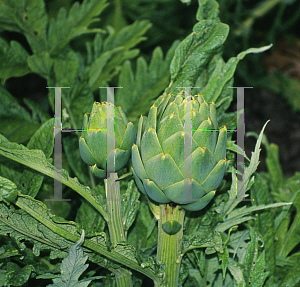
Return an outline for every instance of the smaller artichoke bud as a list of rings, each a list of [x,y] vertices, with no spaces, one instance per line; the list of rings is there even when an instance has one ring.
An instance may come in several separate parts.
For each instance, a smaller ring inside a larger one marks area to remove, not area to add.
[[[131,148],[136,139],[136,134],[134,126],[132,122],[129,122],[121,107],[114,107],[114,113],[107,118],[107,110],[108,106],[113,104],[105,102],[101,103],[95,102],[94,104],[89,119],[86,113],[84,116],[83,125],[83,131],[79,143],[80,153],[82,158],[85,163],[91,166],[91,170],[94,175],[100,178],[105,178],[109,172],[116,172],[126,166],[131,154]],[[109,157],[113,159],[112,155],[107,155],[107,137],[114,137],[115,151],[113,146],[112,149],[112,153],[114,153],[114,170],[107,170],[107,158]],[[107,131],[107,121],[114,121],[114,132]]]

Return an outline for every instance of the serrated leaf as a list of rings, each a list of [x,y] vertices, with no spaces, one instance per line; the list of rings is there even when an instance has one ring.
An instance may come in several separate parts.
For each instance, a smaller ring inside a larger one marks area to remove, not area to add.
[[[293,204],[297,211],[297,213],[294,218],[292,223],[290,223],[290,217],[286,217],[286,220],[283,220],[278,228],[277,232],[276,233],[276,238],[277,236],[278,240],[276,243],[276,254],[285,258],[289,255],[292,250],[300,243],[299,232],[300,234],[300,192],[298,192],[294,200],[293,199]]]
[[[53,134],[54,126],[54,119],[52,118],[42,125],[35,133],[28,142],[27,147],[29,149],[38,149],[43,151],[46,157],[46,158],[50,158],[52,154],[54,146],[54,132]],[[24,194],[30,195],[31,197],[35,198],[42,184],[44,176],[41,174],[34,171],[24,170],[21,178],[19,182],[18,189]]]
[[[298,263],[294,263],[292,267],[290,268],[288,273],[286,273],[283,279],[284,280],[281,280],[279,287],[296,287],[299,285],[300,279],[300,267]]]
[[[34,54],[35,53],[40,53],[46,50],[46,31],[48,19],[46,12],[44,0],[37,0],[17,1],[3,0],[0,4],[0,19],[1,17],[0,26],[1,28],[6,30],[18,32],[24,34]]]
[[[23,146],[17,144],[11,143],[4,137],[0,135],[0,154],[27,166],[45,175],[49,176],[53,178],[60,178],[61,182],[68,186],[77,192],[86,199],[101,213],[104,218],[107,218],[107,214],[103,209],[97,202],[97,201],[90,193],[90,188],[82,185],[79,183],[77,178],[72,179],[64,169],[60,171],[55,168],[46,158],[44,153],[40,150],[29,150]]]
[[[16,22],[15,15],[15,11],[24,8],[24,3],[19,1],[1,1],[0,4],[0,16],[1,20],[0,25],[1,28],[9,31],[20,32],[22,32],[22,30]]]
[[[260,147],[264,130],[268,122],[268,120],[263,127],[259,135],[258,139],[256,143],[254,152],[251,153],[251,158],[249,166],[244,170],[242,181],[244,184],[240,184],[240,188],[244,188],[244,190],[237,190],[237,186],[235,170],[232,166],[232,182],[230,190],[228,191],[229,195],[229,199],[227,203],[226,203],[222,212],[222,214],[223,218],[226,214],[228,215],[241,201],[243,196],[248,196],[245,194],[250,188],[253,183],[252,181],[251,183],[251,177],[252,175],[256,170],[258,166],[259,162]]]
[[[257,260],[258,254],[258,240],[256,237],[254,230],[251,227],[250,230],[250,238],[251,240],[248,245],[245,255],[244,262],[243,260],[244,267],[243,272],[243,276],[247,284],[251,285],[250,277],[251,271],[253,267],[253,264],[255,264]]]
[[[75,244],[71,246],[67,257],[62,261],[61,267],[61,277],[53,279],[53,284],[47,285],[50,287],[84,287],[88,286],[91,281],[92,280],[78,281],[83,272],[88,268],[89,264],[85,264],[85,263],[89,255],[83,256],[83,250],[81,246],[84,240],[85,233],[83,229],[80,240]]]
[[[59,11],[56,19],[52,18],[49,24],[48,37],[48,46],[51,55],[56,55],[66,47],[71,40],[75,37],[88,33],[92,33],[102,31],[99,29],[89,29],[88,27],[92,22],[98,21],[97,17],[103,10],[107,5],[105,0],[94,0],[90,1],[84,0],[81,5],[79,2],[74,3],[71,8],[67,15],[66,9],[63,6]]]
[[[223,273],[223,280],[225,280],[226,273],[229,262],[229,254],[227,246],[225,246],[224,251],[223,253],[218,253],[219,260],[222,261],[222,265],[221,265]]]
[[[198,232],[194,232],[193,234],[186,236],[183,237],[183,243],[182,254],[183,254],[189,251],[198,248],[211,248],[208,250],[206,249],[206,254],[211,254],[217,252],[223,253],[222,239],[220,234],[219,232],[215,232],[207,234],[200,233]]]
[[[87,166],[82,160],[80,154],[78,137],[73,133],[72,132],[70,136],[64,136],[63,134],[62,140],[65,154],[69,164],[75,175],[79,180],[81,182],[86,185],[90,185],[90,179],[88,176],[88,170]],[[79,127],[82,128],[82,126]]]
[[[219,68],[220,69],[216,68],[210,77],[204,89],[201,89],[202,94],[207,101],[214,101],[218,106],[218,99],[224,88],[226,84],[232,79],[238,63],[249,53],[260,53],[265,51],[269,49],[273,45],[271,45],[260,48],[251,48],[238,54],[238,56],[230,58],[225,65],[223,59],[219,59],[220,65],[219,63]]]
[[[129,231],[127,239],[129,243],[130,243],[134,246],[138,246],[137,251],[139,256],[145,260],[150,257],[156,248],[157,237],[158,235],[157,222],[151,212],[147,203],[143,200],[141,200],[139,212],[137,217]],[[145,236],[141,236],[141,234],[145,234]]]
[[[126,190],[122,195],[122,203],[121,208],[122,216],[122,220],[125,231],[127,233],[129,229],[135,220],[138,212],[139,210],[140,204],[139,200],[138,200],[140,196],[140,192],[138,191],[134,182],[134,180],[132,180],[128,182],[128,186]]]
[[[274,204],[264,205],[250,207],[244,206],[240,208],[234,210],[224,219],[224,223],[220,223],[215,227],[215,231],[223,232],[231,227],[239,224],[248,220],[253,219],[253,217],[248,215],[255,211],[264,210],[269,208],[273,208],[282,206],[286,205],[290,205],[290,203],[278,203]]]
[[[67,87],[75,86],[74,85],[77,79],[79,71],[79,56],[72,50],[70,49],[64,53],[62,53],[58,56],[53,59],[53,66],[55,77],[56,82],[56,86]]]
[[[13,182],[4,177],[0,176],[0,201],[3,201],[9,205],[10,203],[15,202],[16,199],[18,194],[17,187]]]
[[[196,19],[199,21],[201,20],[210,19],[214,20],[219,21],[218,14],[219,16],[219,5],[217,1],[205,0],[199,0],[199,8],[196,15]]]
[[[83,186],[78,182],[77,178],[71,179],[65,170],[59,171],[52,165],[48,161],[42,151],[38,150],[27,150],[24,146],[8,142],[3,136],[0,135],[0,154],[19,162],[53,178],[55,173],[57,177],[60,177],[61,182],[70,187],[77,192],[84,198],[97,210],[101,213],[103,217],[107,220],[107,213],[94,197],[92,196],[88,187]],[[138,271],[154,280],[158,280],[157,276],[152,272],[148,270],[144,270],[140,265],[128,258],[116,252],[111,252],[107,251],[106,245],[97,244],[98,240],[98,235],[87,241],[90,247],[97,252],[111,260],[112,260]],[[40,218],[41,212],[37,213],[38,208],[32,208],[30,204],[26,205],[25,203],[21,205],[22,201],[19,198],[30,198],[30,197],[23,195],[19,195],[18,200],[18,206],[24,209],[25,207],[27,212],[35,218],[39,218],[43,223],[41,226],[46,228],[46,224],[59,233],[61,233],[68,238],[76,238],[68,232],[64,232],[59,226],[53,226],[48,220]],[[91,260],[99,261],[99,255],[95,253],[90,255]],[[35,202],[41,205],[42,203],[31,198]],[[59,245],[54,247],[58,250]]]
[[[262,252],[259,256],[252,269],[251,268],[250,279],[251,284],[250,286],[260,287],[265,286],[264,284],[267,277],[268,277],[269,271],[265,271],[266,267],[265,258],[265,251],[262,251]]]
[[[114,246],[114,250],[120,254],[121,254],[130,259],[131,261],[138,262],[137,260],[136,251],[133,245],[130,244],[126,242],[120,242],[118,243],[117,244],[115,248]]]
[[[102,81],[106,81],[109,79],[107,75],[104,79],[104,71],[105,67],[111,58],[116,56],[116,55],[121,53],[125,51],[123,47],[117,47],[113,49],[108,51],[101,54],[101,56],[96,59],[87,70],[89,80],[88,84],[94,89],[98,85],[99,81],[100,77]],[[108,71],[105,72],[108,73]]]
[[[167,90],[166,92],[176,92],[178,86],[186,87],[193,86],[196,79],[209,62],[218,49],[225,41],[229,31],[229,27],[225,24],[210,20],[202,20],[193,27],[193,32],[182,41],[177,48],[173,59],[170,68],[172,88]]]
[[[228,139],[227,143],[226,150],[228,150],[236,152],[238,154],[245,156],[245,157],[250,163],[250,160],[241,147],[235,144],[235,141],[229,141]]]
[[[132,24],[126,26],[116,33],[113,28],[109,31],[111,31],[110,35],[106,38],[103,44],[103,51],[108,51],[113,49],[117,47],[124,47],[125,50],[129,50],[131,48],[135,46],[142,41],[146,39],[143,35],[147,32],[146,31],[153,25],[147,20],[143,20],[141,21],[136,21]]]
[[[269,277],[265,285],[266,286],[274,286],[275,260],[275,240],[274,217],[274,212],[271,210],[267,211],[267,210],[262,213],[256,214],[255,226],[256,228],[262,236],[264,243],[265,249],[266,267],[266,271],[269,273]],[[258,205],[271,203],[271,201],[268,186],[263,180],[259,173],[256,176],[255,182],[251,189],[251,194],[252,204]]]
[[[0,38],[0,77],[2,80],[3,85],[7,79],[13,77],[20,77],[29,74],[30,70],[27,64],[27,58],[29,55],[28,53],[19,42],[12,41],[8,44],[4,39]]]
[[[242,268],[236,264],[236,262],[232,260],[230,260],[228,266],[228,268],[230,272],[236,281],[239,285],[237,285],[242,287],[245,286],[245,283],[243,275]]]
[[[28,66],[32,72],[36,73],[43,77],[47,79],[48,75],[49,77],[51,66],[52,68],[53,61],[51,58],[49,53],[47,52],[43,52],[39,54],[34,54],[30,56],[27,58],[27,62]]]
[[[104,219],[88,202],[84,201],[81,205],[76,214],[76,218],[75,220],[81,227],[81,228],[85,230],[87,238],[88,237],[104,231],[106,223]],[[93,189],[91,191],[92,194],[97,197],[100,202],[103,200],[103,208],[105,203],[105,191],[103,187],[103,186],[98,185]]]
[[[5,278],[5,284],[11,285],[14,286],[23,286],[29,280],[32,270],[32,265],[28,265],[21,268],[16,264],[12,262],[8,262],[6,266],[6,270],[7,272]]]
[[[119,78],[119,85],[124,88],[116,90],[116,105],[121,105],[129,120],[130,121],[136,122],[139,115],[147,113],[152,101],[163,91],[168,84],[170,75],[169,68],[175,50],[179,43],[178,41],[175,41],[168,51],[164,60],[162,51],[160,47],[156,47],[154,51],[149,65],[148,65],[143,57],[139,57],[136,64],[136,70],[134,74],[131,66],[131,62],[127,61],[123,64]]]
[[[0,231],[2,235],[10,234],[10,236],[20,243],[21,250],[24,250],[27,246],[21,241],[26,240],[33,243],[33,253],[35,256],[39,256],[41,250],[50,250],[50,258],[54,259],[58,257],[64,257],[64,249],[70,246],[70,241],[63,238],[49,229],[22,209],[18,210],[11,206],[8,208],[4,203],[0,203],[1,216],[0,219]],[[44,204],[35,200],[28,196],[19,194],[18,201],[33,209],[45,220],[51,222],[50,213]],[[65,225],[67,232],[76,233],[75,223]]]
[[[90,67],[87,69],[86,74],[88,74],[89,84],[92,90],[94,90],[108,81],[119,72],[120,66],[125,60],[130,59],[138,55],[139,50],[135,49],[130,49],[145,39],[144,34],[151,26],[148,20],[144,20],[140,21],[137,21],[130,25],[125,26],[124,28],[117,32],[109,26],[110,34],[103,42],[103,47],[101,47],[102,43],[100,36],[94,38],[94,60]],[[93,58],[91,54],[89,58]]]
[[[40,126],[38,122],[33,120],[25,109],[19,105],[18,101],[7,91],[2,87],[0,87],[0,120],[1,124],[0,129],[0,133],[6,137],[11,141],[19,143],[27,142]]]
[[[23,101],[27,107],[31,110],[32,114],[32,119],[37,120],[43,124],[51,118],[50,116],[41,105],[37,103],[26,98],[24,98]]]

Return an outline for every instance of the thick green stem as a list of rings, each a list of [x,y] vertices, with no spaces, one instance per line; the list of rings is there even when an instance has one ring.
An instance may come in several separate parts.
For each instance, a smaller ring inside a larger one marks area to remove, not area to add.
[[[105,181],[106,185],[107,207],[108,212],[110,216],[107,222],[110,235],[110,239],[113,246],[116,246],[118,242],[126,241],[124,226],[122,222],[121,205],[120,187],[119,182],[116,182],[117,178],[118,178],[117,173],[110,173],[107,180]],[[131,272],[123,268],[114,269],[113,273],[115,274],[117,285],[119,287],[133,287],[132,283]]]
[[[161,287],[178,287],[179,274],[181,259],[182,258],[181,253],[183,233],[183,227],[185,212],[185,210],[179,208],[179,206],[173,207],[168,204],[160,204],[160,218],[158,222],[158,236],[157,257],[157,261],[163,263],[165,266],[165,272]],[[181,228],[176,234],[172,235],[168,234],[163,230],[162,225],[169,221],[176,221],[181,224]]]

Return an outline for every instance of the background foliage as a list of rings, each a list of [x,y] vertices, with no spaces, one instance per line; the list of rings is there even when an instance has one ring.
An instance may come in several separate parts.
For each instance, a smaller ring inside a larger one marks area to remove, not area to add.
[[[238,65],[234,86],[254,86],[253,91],[246,91],[246,127],[256,138],[266,120],[271,119],[262,138],[264,163],[252,182],[249,168],[249,184],[250,196],[256,203],[243,202],[237,207],[227,205],[232,174],[228,174],[213,203],[201,215],[188,214],[185,224],[185,255],[181,270],[181,285],[186,286],[291,286],[299,286],[300,232],[300,205],[299,140],[300,120],[299,29],[300,6],[298,1],[284,0],[244,1],[220,0],[220,21],[230,26],[227,41],[213,42],[213,30],[209,49],[215,44],[214,52],[205,58],[206,64],[199,63],[196,72],[179,69],[185,56],[184,48],[189,45],[189,52],[194,51],[190,60],[195,65],[199,49],[191,33],[203,15],[210,19],[216,19],[216,1],[206,1],[208,14],[198,12],[198,1],[151,0],[80,1],[45,1],[40,0],[12,1],[5,0],[0,2],[0,121],[1,147],[26,152],[37,148],[45,154],[36,154],[36,164],[53,162],[53,119],[54,91],[45,87],[64,86],[62,107],[64,129],[81,129],[83,114],[90,112],[93,102],[106,100],[106,92],[98,86],[124,86],[116,91],[116,105],[121,105],[129,119],[136,125],[140,114],[145,115],[157,97],[165,90],[173,92],[176,85],[191,85],[205,86],[205,93],[210,100],[215,94],[221,95],[215,100],[219,107],[220,122],[234,128],[236,106],[233,91],[229,92],[224,88],[234,85],[230,75],[217,80],[217,71],[223,71],[230,58],[251,47],[274,45],[271,51],[260,54],[249,54]],[[107,231],[105,221],[82,197],[72,191],[73,187],[82,188],[72,177],[77,177],[81,184],[90,187],[93,195],[104,196],[103,183],[90,175],[86,166],[81,160],[78,148],[78,133],[63,133],[63,167],[66,171],[63,193],[65,198],[72,198],[71,202],[45,202],[53,193],[53,179],[38,172],[27,162],[27,167],[0,155],[0,176],[13,182],[24,197],[20,197],[22,206],[34,206],[41,211],[41,221],[48,222],[50,217],[39,202],[44,202],[56,219],[54,231],[61,222],[65,223],[62,233],[85,229],[85,236],[92,241],[96,231],[98,240],[105,245],[107,240],[102,232]],[[63,238],[53,233],[52,243],[35,241],[34,237],[50,231],[41,229],[38,221],[19,207],[7,206],[7,202],[1,202],[0,285],[31,286],[38,280],[41,287],[52,283],[53,273],[60,280],[61,268],[70,261],[69,247],[80,238]],[[122,246],[118,252],[136,262],[148,262],[147,268],[161,272],[154,262],[157,234],[156,222],[144,197],[139,195],[134,183],[121,183],[122,196],[127,203],[123,211],[128,229],[128,241],[136,250],[135,256]],[[73,255],[86,270],[74,277],[90,282],[90,286],[114,286],[115,281],[108,269],[117,267],[99,255],[93,255],[83,248],[85,255],[89,255],[89,266],[84,265],[86,258],[79,252]],[[134,286],[151,286],[151,279],[134,271]],[[293,205],[259,211],[258,205],[276,204],[280,202],[293,202]],[[250,137],[246,142],[246,153],[249,157],[254,145]],[[16,227],[8,229],[8,218],[12,219]],[[258,145],[252,160],[258,164]],[[30,233],[18,232],[25,226],[30,226]],[[26,157],[17,160],[24,164]],[[235,155],[229,153],[233,163]],[[289,152],[281,153],[281,147]]]

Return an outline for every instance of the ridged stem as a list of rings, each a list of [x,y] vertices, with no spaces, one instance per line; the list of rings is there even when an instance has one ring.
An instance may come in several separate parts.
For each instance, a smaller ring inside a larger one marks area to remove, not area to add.
[[[113,246],[116,246],[118,242],[126,241],[125,232],[124,227],[122,222],[121,205],[120,187],[119,182],[116,182],[117,178],[118,178],[117,173],[109,173],[108,177],[105,181],[106,185],[107,207],[108,212],[110,216],[107,222],[110,235],[110,239]],[[132,283],[131,272],[128,270],[123,268],[119,268],[112,271],[114,273],[118,287],[133,287]]]
[[[179,208],[179,206],[173,207],[168,204],[160,204],[160,218],[158,222],[158,237],[157,256],[157,260],[158,264],[163,263],[165,267],[165,272],[163,280],[161,285],[155,285],[162,287],[177,287],[178,285],[180,267],[182,258],[181,253],[183,233],[183,227],[185,212],[185,210]],[[167,234],[163,229],[161,225],[170,220],[175,220],[182,225],[180,230],[176,234],[172,235]]]

